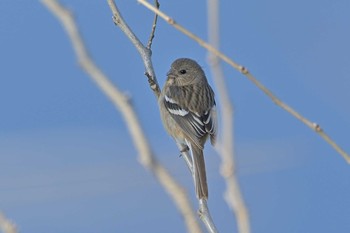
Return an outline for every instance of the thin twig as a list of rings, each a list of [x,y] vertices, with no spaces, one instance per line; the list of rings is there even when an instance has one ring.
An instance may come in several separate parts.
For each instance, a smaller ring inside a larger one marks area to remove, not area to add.
[[[153,21],[151,33],[147,44],[147,49],[151,50],[152,43],[155,36],[155,32],[157,24],[158,15],[156,14],[154,15],[154,19]],[[160,6],[160,5],[158,1],[159,0],[155,0],[155,5],[158,10]]]
[[[116,5],[113,0],[107,0],[109,6],[113,14],[113,20],[116,25],[120,28],[129,39],[135,47],[139,53],[141,57],[144,64],[146,70],[145,74],[148,78],[149,83],[152,90],[158,99],[160,92],[159,84],[158,84],[152,63],[151,54],[151,50],[143,45],[142,43],[126,23]]]
[[[0,232],[7,233],[16,233],[18,232],[14,223],[5,217],[5,215],[0,212]]]
[[[157,160],[143,131],[136,114],[132,106],[128,100],[123,94],[105,75],[95,64],[91,59],[87,51],[71,13],[62,6],[55,0],[42,0],[42,3],[48,7],[51,11],[60,21],[68,34],[71,41],[79,62],[82,68],[91,78],[102,91],[112,102],[121,113],[126,123],[133,140],[133,142],[139,153],[139,161],[144,167],[152,172],[170,196],[181,213],[185,221],[188,231],[194,233],[200,233],[201,231],[192,208],[189,200],[184,190],[168,172]]]
[[[209,232],[212,233],[218,233],[218,231],[215,225],[213,219],[212,221],[211,215],[209,211],[209,209],[207,205],[207,201],[204,199],[199,199],[199,209],[198,213],[200,218],[206,227]]]
[[[249,72],[247,68],[235,62],[227,56],[210,45],[177,23],[171,18],[167,15],[156,8],[155,8],[145,0],[138,0],[138,2],[142,4],[147,8],[156,13],[161,17],[167,22],[181,32],[195,41],[200,45],[217,56],[225,62],[233,67],[243,74],[251,81],[273,101],[277,105],[299,120],[318,134],[340,154],[346,161],[346,162],[350,164],[350,155],[343,150],[340,146],[325,133],[321,126],[316,123],[312,122],[297,112],[287,104],[283,102],[268,89],[263,85]]]
[[[231,100],[230,99],[222,68],[218,57],[212,53],[210,51],[208,55],[209,64],[211,68],[213,80],[217,88],[221,107],[219,116],[221,116],[221,134],[220,141],[218,144],[217,149],[221,158],[221,174],[224,178],[226,182],[226,190],[224,196],[228,205],[234,212],[237,220],[238,230],[239,233],[250,233],[250,226],[249,215],[242,195],[237,176],[235,174],[234,151],[234,114]],[[219,49],[220,45],[219,32],[220,25],[219,20],[219,0],[207,0],[208,18],[208,34],[209,42],[214,48]]]

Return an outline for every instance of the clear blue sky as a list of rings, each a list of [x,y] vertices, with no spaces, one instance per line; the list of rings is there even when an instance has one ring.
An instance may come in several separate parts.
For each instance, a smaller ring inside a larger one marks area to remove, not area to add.
[[[0,210],[16,223],[22,233],[48,232],[52,233],[135,232],[169,233],[184,232],[185,228],[181,218],[168,197],[150,173],[137,163],[137,154],[120,114],[78,66],[70,42],[58,21],[37,1],[6,1],[0,2]],[[265,1],[221,1],[221,50],[238,62],[247,66],[256,77],[287,103],[309,118],[319,123],[345,150],[350,151],[350,44],[350,0],[306,0],[284,1],[269,0]],[[244,77],[228,66],[224,65],[226,80],[235,109],[235,146],[238,177],[251,215],[252,233],[307,233],[350,232],[350,166],[328,145],[317,135],[276,106]],[[144,128],[158,157],[187,190],[193,201],[194,196],[191,177],[174,144],[164,131],[160,122],[156,101],[143,74],[144,70],[141,60],[133,46],[112,22],[110,9],[105,1],[75,1],[61,1],[73,11],[90,53],[100,67],[114,83],[131,96]],[[153,46],[153,59],[159,82],[163,85],[166,73],[172,61],[179,57],[189,57],[197,60],[203,67],[211,83],[206,51],[160,19]],[[220,232],[236,232],[235,219],[222,198],[225,185],[219,174],[220,159],[208,144],[206,151],[210,198],[209,205]],[[194,33],[206,40],[206,5],[197,1],[161,1],[161,8]],[[127,21],[144,42],[148,39],[153,15],[135,1],[116,1]]]

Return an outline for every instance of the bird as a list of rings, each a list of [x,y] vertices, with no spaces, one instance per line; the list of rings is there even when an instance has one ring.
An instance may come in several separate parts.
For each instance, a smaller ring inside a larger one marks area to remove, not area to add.
[[[204,146],[208,138],[210,138],[211,144],[215,145],[217,134],[217,117],[215,97],[214,92],[208,82],[205,73],[199,64],[194,60],[187,58],[179,58],[172,63],[158,101],[162,121],[165,129],[171,135],[182,152],[190,151],[192,162],[192,168],[196,195],[198,199],[208,199],[208,188],[206,176],[205,162],[203,152]]]

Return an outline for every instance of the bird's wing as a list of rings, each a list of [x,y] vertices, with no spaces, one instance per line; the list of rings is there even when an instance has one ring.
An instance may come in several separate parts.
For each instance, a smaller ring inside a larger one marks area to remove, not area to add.
[[[213,106],[201,114],[192,111],[185,107],[179,105],[179,103],[169,96],[165,95],[163,102],[167,110],[175,121],[180,127],[188,138],[195,143],[195,145],[202,149],[204,141],[203,138],[206,138],[207,135],[211,135],[211,139],[212,143],[215,141],[217,128],[215,104],[214,101]]]

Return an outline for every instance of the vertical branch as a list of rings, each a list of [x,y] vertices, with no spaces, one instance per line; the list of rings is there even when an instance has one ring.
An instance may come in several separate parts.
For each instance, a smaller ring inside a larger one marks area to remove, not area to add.
[[[70,39],[78,60],[82,68],[91,78],[101,90],[111,101],[121,113],[124,119],[135,146],[139,154],[139,161],[144,167],[152,172],[172,199],[178,209],[184,218],[188,232],[195,233],[200,233],[201,231],[192,208],[189,200],[184,190],[168,172],[157,160],[143,131],[137,116],[127,97],[115,86],[95,64],[88,54],[86,48],[73,18],[72,14],[68,11],[55,0],[42,0],[42,3],[47,6],[50,11],[60,20]]]
[[[211,216],[207,203],[208,202],[204,199],[198,199],[199,208],[198,211],[198,215],[201,220],[208,231],[208,232],[213,233],[217,233],[218,231]],[[185,161],[193,177],[194,173],[193,168],[193,163],[191,155],[189,151],[182,151],[181,154]],[[182,150],[182,146],[180,145],[178,145],[178,147],[180,151]]]
[[[0,212],[0,230],[4,233],[16,233],[18,232],[14,223],[13,223],[8,219],[5,217],[5,215]]]
[[[151,34],[149,41],[149,47],[145,47],[142,43],[130,28],[125,21],[120,13],[120,12],[113,0],[107,0],[109,6],[113,14],[113,20],[116,25],[120,28],[129,39],[135,47],[139,53],[141,57],[144,64],[146,70],[145,74],[148,78],[149,83],[151,88],[158,99],[160,94],[160,90],[159,85],[157,81],[152,62],[151,55],[151,50],[150,50],[153,39],[156,26],[157,19],[156,15],[155,17]],[[157,5],[157,10],[159,5]]]
[[[220,111],[222,130],[221,136],[217,148],[221,158],[221,174],[224,178],[226,182],[226,190],[224,196],[227,203],[234,212],[237,220],[238,229],[240,233],[250,233],[250,226],[248,212],[243,199],[235,172],[234,167],[234,119],[232,103],[231,103],[228,92],[219,58],[214,53],[208,52],[208,58],[213,78],[218,91],[218,95],[221,105]],[[219,27],[220,29],[219,16],[219,0],[207,0],[208,18],[208,38],[209,42],[215,49],[219,49],[220,44]]]

